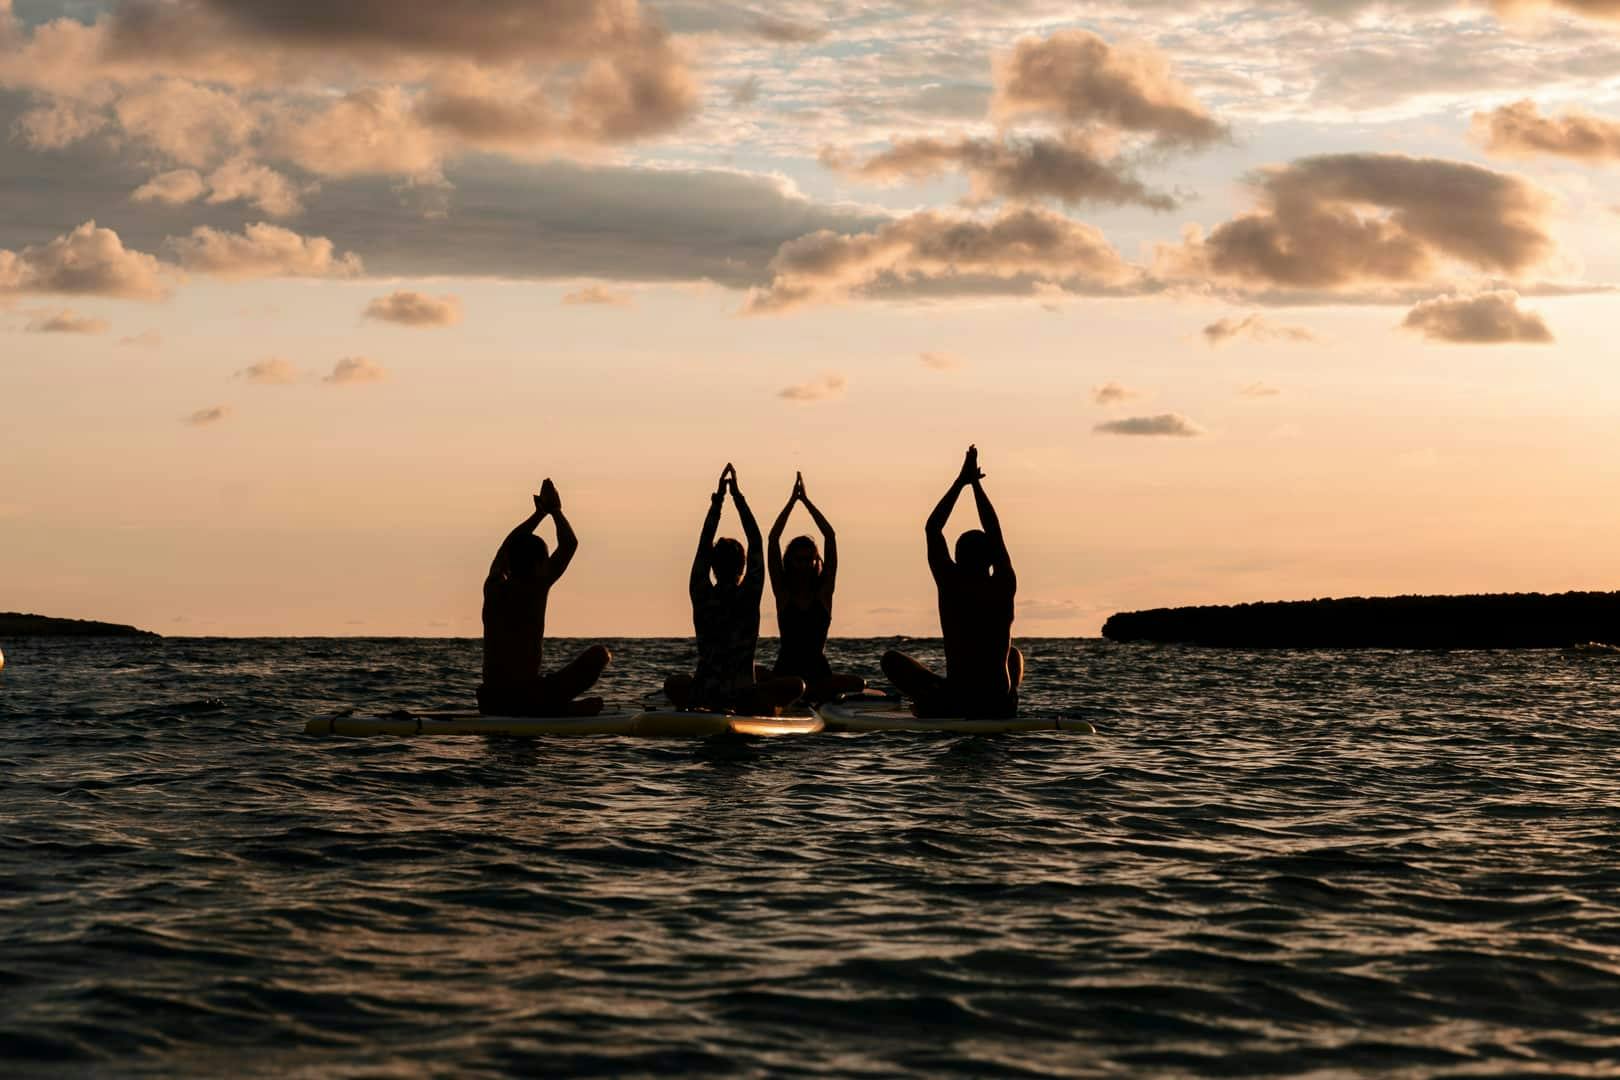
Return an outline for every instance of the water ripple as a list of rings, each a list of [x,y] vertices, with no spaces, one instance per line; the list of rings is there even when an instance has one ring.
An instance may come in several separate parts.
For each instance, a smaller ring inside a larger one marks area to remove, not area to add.
[[[1559,653],[1251,653],[1029,640],[1028,706],[1083,714],[1104,731],[1097,739],[1042,732],[1001,738],[884,734],[761,741],[311,739],[300,734],[303,717],[340,707],[464,708],[477,677],[474,641],[9,642],[0,693],[0,1062],[8,1075],[455,1075],[980,1076],[1608,1076],[1620,1069],[1620,797],[1619,664]],[[691,653],[686,641],[620,641],[603,691],[612,700],[637,701]],[[868,672],[889,642],[835,642],[835,664]],[[937,641],[904,645],[937,662]]]

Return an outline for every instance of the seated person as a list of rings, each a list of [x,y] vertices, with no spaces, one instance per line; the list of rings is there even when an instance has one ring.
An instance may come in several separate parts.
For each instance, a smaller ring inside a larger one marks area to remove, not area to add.
[[[595,683],[612,658],[605,646],[592,646],[563,668],[546,675],[541,674],[545,614],[550,589],[565,572],[578,548],[578,539],[562,511],[559,495],[549,478],[535,498],[535,512],[510,533],[497,552],[484,585],[482,617],[484,632],[483,684],[476,692],[481,714],[526,717],[591,716],[601,712],[603,701],[596,697],[574,700]],[[546,516],[554,517],[558,548],[553,554],[533,531]]]
[[[729,463],[722,473],[701,532],[689,582],[699,661],[694,675],[670,675],[664,690],[677,708],[755,715],[774,715],[804,693],[804,683],[799,678],[773,678],[757,682],[754,661],[757,644],[764,577],[764,562],[758,525],[738,487],[734,468]],[[748,549],[732,538],[714,539],[728,487],[748,540]]]
[[[838,563],[836,536],[830,523],[808,498],[799,473],[789,500],[776,520],[769,535],[768,571],[776,605],[780,651],[771,675],[798,677],[808,685],[804,697],[810,703],[826,702],[842,694],[862,692],[866,681],[858,676],[834,674],[824,654],[829,632]],[[825,545],[825,561],[811,536],[798,536],[788,544],[785,560],[780,541],[795,503],[802,503],[820,531]]]
[[[912,700],[913,713],[920,718],[960,717],[998,719],[1015,717],[1024,669],[1023,655],[1011,642],[1016,580],[998,520],[981,483],[984,475],[978,468],[976,447],[969,448],[960,474],[929,517],[926,526],[928,561],[936,584],[947,671],[943,677],[903,653],[891,650],[881,659],[884,672],[900,692]],[[972,487],[982,529],[966,531],[957,539],[954,563],[946,547],[943,531],[962,489]]]

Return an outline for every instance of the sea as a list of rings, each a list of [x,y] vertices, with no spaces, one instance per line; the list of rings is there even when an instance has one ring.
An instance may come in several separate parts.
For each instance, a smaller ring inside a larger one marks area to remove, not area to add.
[[[963,737],[910,733],[701,740],[310,737],[304,721],[330,711],[465,708],[478,678],[479,643],[466,640],[7,640],[0,682],[0,1077],[1000,1077],[1613,1077],[1620,1068],[1620,657],[1563,652],[1263,652],[1019,639],[1029,659],[1024,708],[1086,717],[1100,732]],[[694,658],[690,640],[619,640],[601,690],[610,701],[637,702]],[[892,640],[839,640],[829,648],[835,667],[869,675]],[[900,646],[938,662],[938,641],[906,640]],[[551,643],[558,660],[587,643]]]

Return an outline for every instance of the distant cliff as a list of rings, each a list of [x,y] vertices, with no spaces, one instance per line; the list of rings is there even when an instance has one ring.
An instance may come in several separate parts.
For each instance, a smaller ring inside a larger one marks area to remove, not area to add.
[[[37,615],[14,613],[0,613],[0,638],[14,637],[156,637],[160,635],[130,626],[83,620],[56,619]]]
[[[1257,648],[1527,648],[1564,647],[1587,642],[1620,643],[1620,593],[1576,593],[1326,599],[1306,601],[1161,609],[1113,615],[1103,626],[1104,637],[1119,642],[1147,642]]]

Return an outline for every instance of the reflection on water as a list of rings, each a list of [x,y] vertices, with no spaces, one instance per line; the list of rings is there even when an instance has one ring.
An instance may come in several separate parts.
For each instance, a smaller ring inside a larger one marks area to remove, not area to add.
[[[1613,1075],[1620,1049],[1620,868],[1612,855],[1620,809],[1615,712],[1620,660],[1553,653],[1276,655],[1031,641],[1028,707],[1079,709],[1103,734],[984,737],[890,734],[747,741],[315,739],[300,734],[307,716],[341,706],[443,708],[468,702],[479,656],[472,641],[9,642],[0,706],[0,1061],[12,1075],[502,1075],[506,1074],[927,1075]],[[636,702],[691,650],[688,642],[619,641],[604,693]],[[887,642],[839,642],[833,664],[871,673]],[[937,642],[905,646],[937,661]]]

